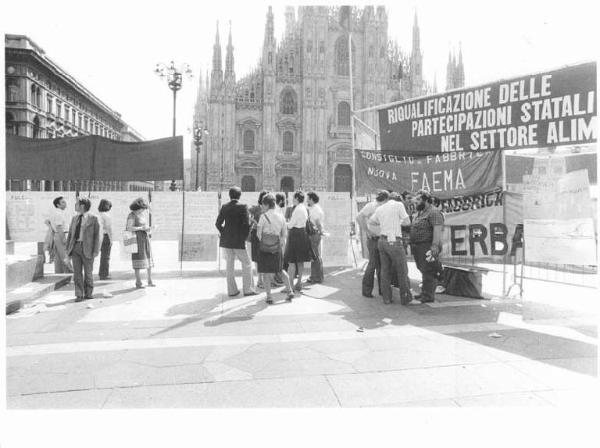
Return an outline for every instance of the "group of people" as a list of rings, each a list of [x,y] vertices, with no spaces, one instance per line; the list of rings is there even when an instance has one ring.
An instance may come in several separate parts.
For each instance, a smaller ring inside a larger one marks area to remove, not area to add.
[[[286,200],[283,194],[264,191],[259,194],[258,204],[249,209],[247,205],[240,202],[242,193],[239,187],[234,186],[229,191],[230,201],[222,206],[215,224],[220,234],[220,246],[224,251],[226,262],[227,290],[229,296],[235,296],[241,293],[235,280],[234,265],[236,258],[240,260],[242,268],[243,295],[248,296],[257,294],[254,281],[252,262],[256,263],[258,278],[257,287],[264,287],[266,294],[266,302],[271,305],[274,301],[272,288],[282,286],[286,301],[291,301],[297,292],[302,291],[303,285],[304,264],[311,261],[311,273],[307,283],[323,283],[323,265],[321,255],[321,239],[324,233],[324,213],[319,204],[318,193],[297,191],[293,194],[293,206],[286,209]],[[250,256],[246,247],[247,241],[250,246]]]
[[[434,302],[436,282],[441,270],[439,257],[442,247],[442,229],[444,222],[443,214],[433,206],[433,197],[428,191],[420,190],[413,197],[407,192],[401,195],[387,190],[378,191],[375,200],[365,205],[357,216],[357,220],[362,230],[366,232],[369,261],[362,280],[362,296],[373,298],[374,281],[375,273],[377,277],[379,293],[386,304],[392,303],[392,285],[399,287],[401,304],[405,305],[416,299],[423,303]],[[421,293],[413,296],[408,275],[407,254],[409,249],[422,276]]]
[[[83,197],[77,199],[75,206],[76,215],[68,222],[67,203],[64,197],[58,197],[53,200],[54,209],[45,223],[48,227],[45,245],[55,266],[55,273],[73,273],[73,280],[75,288],[75,302],[92,299],[94,286],[93,271],[94,259],[100,254],[99,280],[110,280],[109,266],[111,250],[114,239],[112,221],[110,213],[113,204],[107,199],[101,199],[98,208],[98,215],[90,213],[91,201]],[[149,223],[148,203],[144,198],[137,198],[130,206],[130,213],[127,219],[125,230],[136,234],[137,252],[132,254],[132,265],[135,272],[136,288],[143,288],[140,271],[144,268],[147,272],[147,286],[153,287],[152,274],[153,261],[150,240],[151,227]]]
[[[234,275],[235,258],[239,259],[242,265],[243,291],[244,296],[257,294],[256,287],[266,289],[266,303],[273,304],[273,288],[282,287],[287,301],[291,301],[298,292],[302,291],[305,263],[311,262],[309,283],[321,283],[324,279],[321,252],[321,240],[324,234],[324,213],[317,193],[297,191],[293,194],[293,205],[287,208],[284,194],[264,191],[259,194],[258,204],[250,208],[239,201],[242,194],[240,187],[232,187],[229,191],[230,201],[222,206],[215,224],[220,234],[220,244],[226,260],[227,292],[230,297],[240,294]],[[362,280],[362,296],[373,297],[374,281],[376,273],[379,293],[386,304],[392,303],[392,285],[399,287],[401,304],[406,305],[415,299],[425,303],[435,301],[436,280],[442,270],[439,260],[444,219],[442,213],[433,206],[433,198],[429,192],[421,190],[413,197],[407,192],[402,195],[382,189],[373,201],[364,206],[356,218],[361,228],[366,233],[369,261]],[[54,262],[56,273],[72,272],[75,286],[76,302],[92,298],[94,285],[93,278],[93,260],[100,254],[99,280],[110,279],[109,270],[110,255],[114,237],[110,211],[113,205],[106,198],[100,201],[97,216],[90,213],[91,201],[87,198],[78,198],[75,207],[77,213],[68,223],[67,204],[63,196],[53,200],[54,210],[47,222],[48,230],[46,245]],[[137,288],[155,287],[152,277],[153,261],[150,236],[152,230],[148,202],[142,197],[131,203],[125,231],[134,233],[137,250],[131,256]],[[413,296],[408,275],[407,254],[409,249],[422,276],[421,293]],[[252,262],[256,263],[258,282],[255,288]],[[142,284],[141,270],[148,272],[146,286]]]

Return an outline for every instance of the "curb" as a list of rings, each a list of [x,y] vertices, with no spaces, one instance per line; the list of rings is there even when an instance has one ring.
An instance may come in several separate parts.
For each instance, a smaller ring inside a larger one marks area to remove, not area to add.
[[[12,291],[8,291],[6,297],[6,315],[11,314],[16,312],[25,306],[55,290],[67,285],[71,280],[71,274],[48,274],[38,281],[29,283],[21,286]]]

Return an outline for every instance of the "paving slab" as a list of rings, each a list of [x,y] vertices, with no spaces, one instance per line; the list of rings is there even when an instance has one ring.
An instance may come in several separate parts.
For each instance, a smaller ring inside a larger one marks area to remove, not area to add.
[[[31,395],[7,396],[7,409],[47,409],[51,410],[60,409],[101,409],[112,392],[109,388],[103,390],[89,390],[65,392],[44,393]]]

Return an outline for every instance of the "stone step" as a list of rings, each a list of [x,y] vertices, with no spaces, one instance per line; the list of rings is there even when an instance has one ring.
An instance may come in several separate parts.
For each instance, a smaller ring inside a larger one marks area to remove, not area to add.
[[[14,313],[26,305],[44,296],[49,293],[66,285],[71,281],[72,274],[49,274],[36,281],[28,283],[7,292],[6,297],[6,314]]]
[[[9,291],[27,284],[43,277],[44,273],[44,255],[6,255],[6,290]]]

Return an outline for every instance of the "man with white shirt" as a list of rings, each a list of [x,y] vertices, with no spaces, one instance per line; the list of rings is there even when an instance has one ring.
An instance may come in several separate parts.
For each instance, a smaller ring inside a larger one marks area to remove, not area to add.
[[[378,243],[378,247],[380,255],[381,271],[381,287],[385,304],[389,304],[393,302],[391,285],[392,279],[392,272],[396,273],[399,280],[400,297],[402,306],[408,304],[412,299],[408,286],[402,279],[406,279],[407,271],[406,255],[403,243],[402,232],[402,224],[409,224],[409,216],[402,202],[390,200],[390,194],[386,191],[381,191],[377,197],[377,201],[382,204],[375,211],[368,222],[372,225],[380,225],[380,237]]]
[[[66,210],[67,204],[65,200],[61,195],[53,200],[54,209],[52,211],[49,218],[46,222],[50,229],[52,235],[54,258],[55,273],[69,273],[73,271],[67,256],[66,247],[66,234],[68,231],[68,219]]]
[[[321,254],[321,241],[324,230],[323,221],[324,223],[324,213],[319,203],[319,197],[317,193],[311,191],[307,193],[307,200],[309,220],[310,220],[316,232],[309,235],[309,238],[315,259],[311,263],[311,274],[307,282],[310,283],[322,283],[324,279],[323,264]]]

